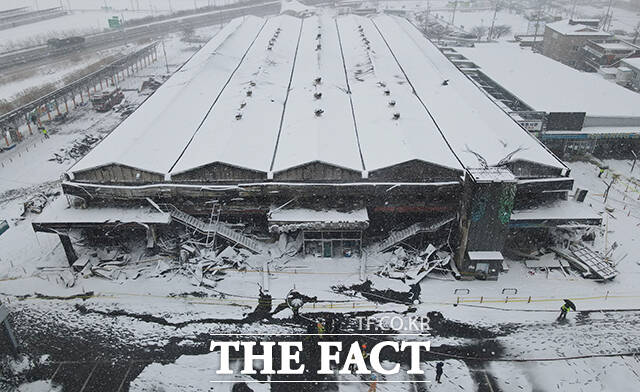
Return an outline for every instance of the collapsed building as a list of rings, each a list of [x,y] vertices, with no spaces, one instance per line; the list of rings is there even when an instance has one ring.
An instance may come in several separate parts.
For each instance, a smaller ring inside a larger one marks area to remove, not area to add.
[[[259,254],[282,234],[302,236],[304,256],[358,258],[365,252],[386,249],[419,233],[444,233],[456,252],[456,265],[464,276],[497,276],[502,260],[501,250],[510,227],[552,227],[569,223],[598,224],[600,219],[563,205],[574,185],[567,167],[489,99],[408,21],[402,18],[380,15],[374,17],[317,15],[302,19],[282,14],[271,18],[243,17],[229,23],[106,138],[67,172],[61,188],[73,207],[63,205],[32,223],[35,230],[59,234],[71,262],[75,252],[65,232],[72,229],[116,228],[132,223],[146,228],[148,245],[153,247],[157,230],[176,221],[209,238],[212,234]]]

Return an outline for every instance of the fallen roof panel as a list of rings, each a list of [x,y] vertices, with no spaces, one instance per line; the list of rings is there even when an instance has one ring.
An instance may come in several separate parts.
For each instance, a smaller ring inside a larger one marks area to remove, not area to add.
[[[148,224],[168,224],[172,221],[169,213],[162,213],[149,206],[128,208],[124,207],[107,207],[75,208],[69,207],[65,197],[60,197],[44,210],[42,214],[36,218],[33,222],[34,227],[46,227],[64,225],[76,225],[119,224],[131,223]]]

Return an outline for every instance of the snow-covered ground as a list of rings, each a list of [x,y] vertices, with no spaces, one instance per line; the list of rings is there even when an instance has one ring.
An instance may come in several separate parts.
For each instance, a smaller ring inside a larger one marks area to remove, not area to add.
[[[489,29],[493,23],[494,15],[494,10],[458,10],[455,14],[455,18],[453,21],[453,25],[466,31],[471,31],[474,27],[479,26]],[[500,37],[499,40],[513,39],[515,34],[532,33],[531,28],[531,23],[522,15],[517,14],[508,10],[500,10],[495,15],[495,25],[506,25],[511,27],[511,32]],[[453,11],[437,11],[434,15],[444,23],[449,24],[452,22]]]
[[[634,32],[640,23],[640,12],[636,12],[616,7],[615,8],[615,1],[612,10],[612,18],[610,30],[622,30],[628,32]],[[605,5],[597,7],[586,5],[580,5],[576,7],[576,16],[583,17],[592,17],[604,19],[607,11],[607,6]]]
[[[14,73],[14,75],[3,77],[0,83],[0,100],[12,101],[15,96],[28,89],[41,86],[50,83],[59,88],[65,85],[64,79],[75,72],[80,71],[106,58],[112,57],[114,60],[119,57],[131,53],[143,46],[131,44],[131,45],[96,51],[82,56],[69,56],[59,61],[46,64],[32,71],[31,75],[26,75],[16,78]]]
[[[42,44],[48,39],[76,35],[80,36],[109,30],[108,19],[115,16],[126,21],[152,16],[164,15],[174,12],[209,6],[221,6],[237,3],[239,0],[169,0],[165,1],[145,0],[77,0],[38,0],[39,9],[58,7],[62,3],[68,14],[57,18],[45,20],[8,29],[0,30],[0,52]],[[0,10],[27,6],[35,10],[33,0],[8,0],[0,2]],[[104,9],[106,3],[110,8]]]
[[[70,9],[74,10],[79,9],[90,9],[94,10],[98,9],[102,9],[106,6],[114,10],[159,10],[163,11],[192,9],[195,7],[204,7],[210,5],[224,5],[233,3],[235,0],[61,0],[10,0],[1,2],[0,10],[10,9],[20,7],[30,7],[35,10],[37,5],[38,9],[44,9],[62,6],[66,9]]]

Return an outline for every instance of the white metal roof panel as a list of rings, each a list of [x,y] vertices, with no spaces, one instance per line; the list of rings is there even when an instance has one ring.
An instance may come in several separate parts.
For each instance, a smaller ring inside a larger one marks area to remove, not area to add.
[[[277,172],[312,162],[317,161],[353,170],[363,171],[354,125],[336,26],[334,19],[327,15],[310,17],[304,20],[292,81],[272,171]],[[318,116],[314,112],[320,108],[325,112]],[[323,93],[319,100],[313,95],[317,92]],[[321,81],[317,86],[314,80],[321,77]]]
[[[229,23],[188,62],[168,80],[130,116],[86,156],[73,166],[70,171],[75,172],[115,163],[157,173],[166,174],[177,159],[202,121],[215,98],[219,93],[246,51],[249,44],[255,37],[264,23],[263,19],[251,16],[236,19]]]
[[[292,16],[282,15],[269,19],[242,63],[181,158],[173,168],[172,173],[179,173],[215,162],[221,162],[240,167],[268,173],[273,155],[279,126],[301,25],[301,20]],[[271,50],[267,49],[272,38],[274,43]],[[236,120],[236,114],[241,114],[242,118]],[[250,90],[251,96],[246,95]]]
[[[586,112],[588,116],[610,116],[615,117],[640,116],[640,95],[603,79],[600,75],[578,71],[552,59],[525,49],[521,49],[517,44],[501,43],[495,44],[478,45],[474,48],[456,48],[456,50],[478,65],[481,71],[534,109],[547,112]]]
[[[349,15],[338,19],[338,24],[352,96],[360,143],[366,169],[370,171],[417,159],[453,169],[462,170],[461,165],[451,150],[447,147],[444,139],[413,91],[385,43],[370,19],[362,18]],[[394,120],[395,112],[401,116]]]
[[[490,166],[495,165],[516,149],[521,150],[513,156],[513,160],[526,160],[553,167],[565,169],[563,164],[497,106],[461,72],[429,41],[412,25],[405,19],[384,15],[373,19],[420,98],[424,103],[447,140],[453,151],[466,167],[481,167],[480,163],[472,151],[482,156]]]

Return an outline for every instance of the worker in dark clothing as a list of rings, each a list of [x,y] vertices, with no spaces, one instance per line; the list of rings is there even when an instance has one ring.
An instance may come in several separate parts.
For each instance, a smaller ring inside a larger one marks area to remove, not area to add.
[[[436,381],[437,383],[441,383],[441,377],[443,374],[443,369],[444,363],[442,362],[438,362],[436,365]]]
[[[571,309],[566,303],[561,306],[561,310],[558,320],[565,320],[567,314]]]

